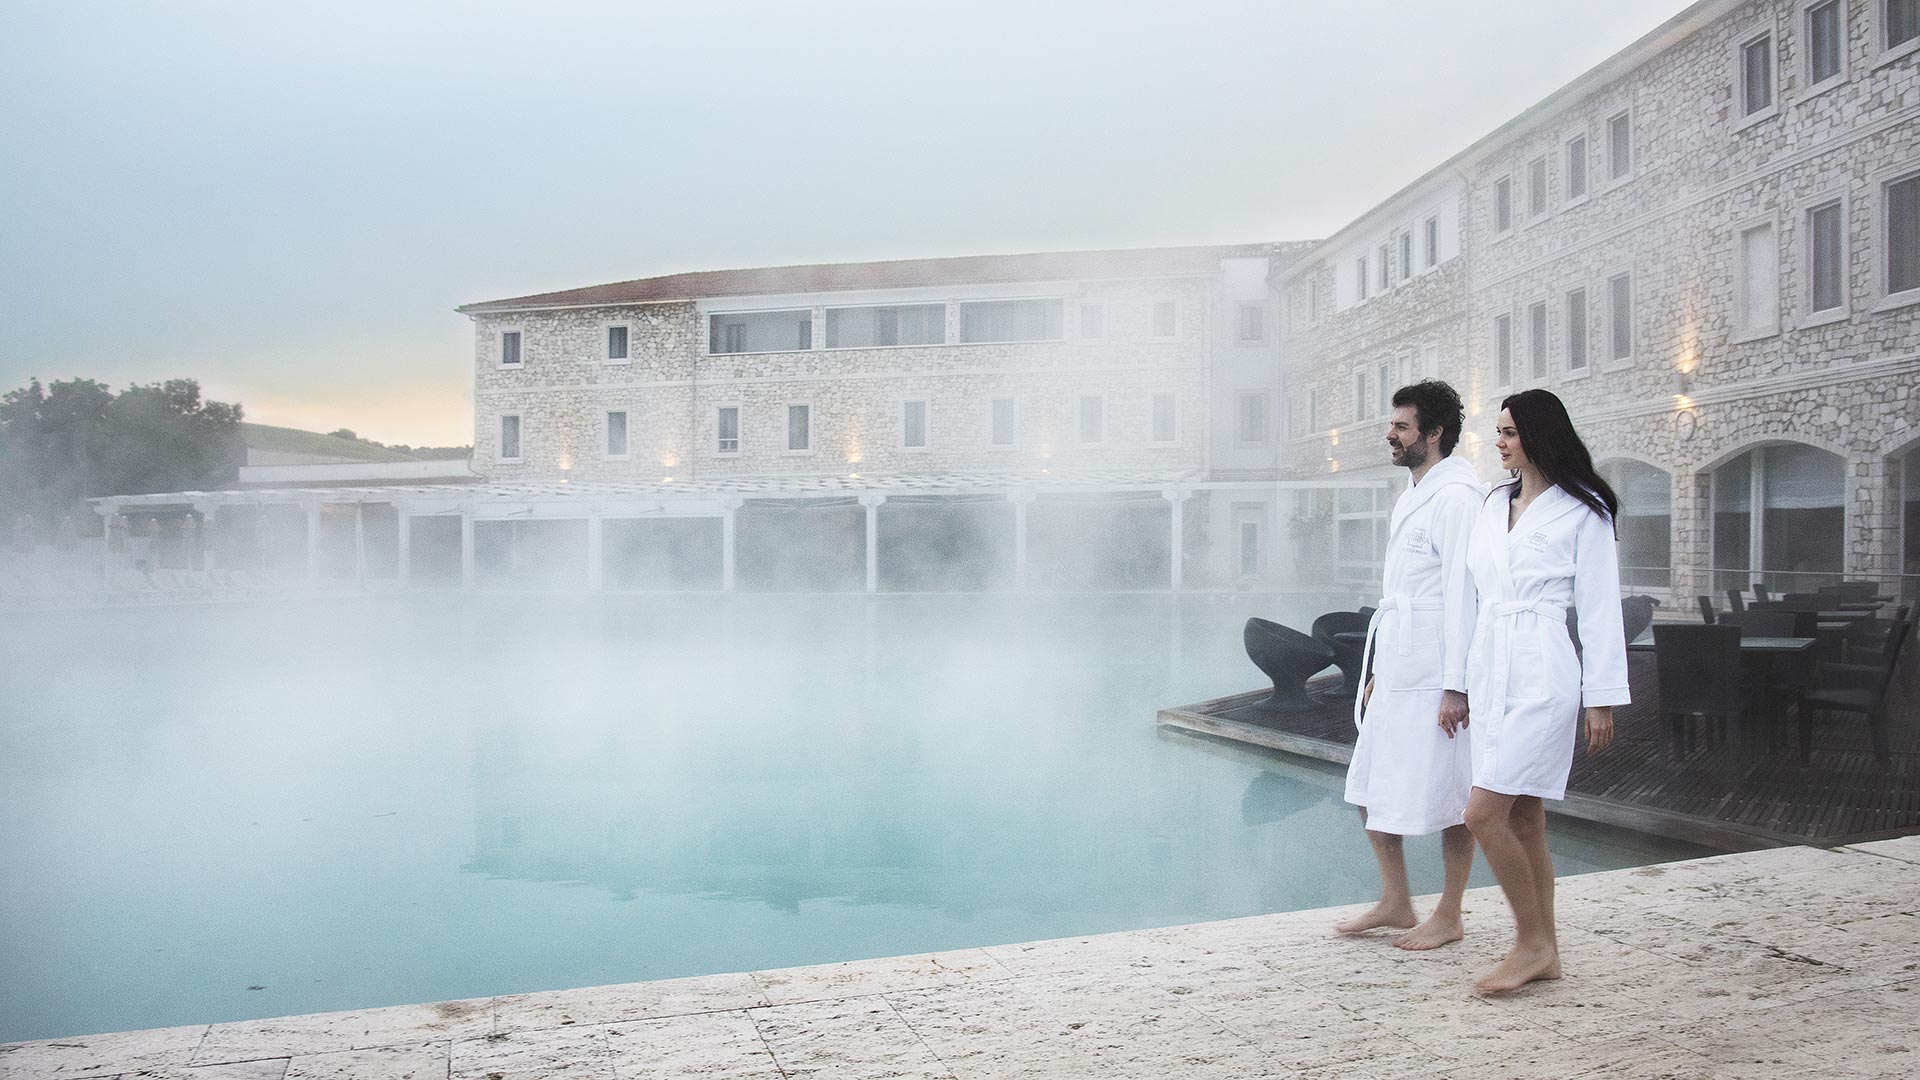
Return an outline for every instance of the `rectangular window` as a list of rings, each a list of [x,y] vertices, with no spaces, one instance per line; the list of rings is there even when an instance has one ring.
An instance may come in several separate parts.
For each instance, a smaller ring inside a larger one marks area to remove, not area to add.
[[[629,327],[623,325],[607,327],[607,348],[606,359],[611,360],[624,360],[629,358],[628,345]]]
[[[1609,119],[1607,126],[1608,179],[1612,181],[1619,181],[1628,177],[1632,169],[1631,117],[1629,112],[1622,112]]]
[[[716,449],[719,454],[736,454],[740,448],[740,410],[738,406],[722,406],[717,409],[716,426],[717,436]]]
[[[606,415],[606,456],[610,458],[625,458],[628,453],[628,413],[624,411],[609,411]]]
[[[787,408],[787,451],[792,452],[807,452],[811,450],[811,441],[810,406],[806,404],[789,404]]]
[[[1512,183],[1510,178],[1502,177],[1494,184],[1494,226],[1496,233],[1507,233],[1512,227]]]
[[[1104,337],[1104,303],[1081,303],[1078,307],[1078,320],[1077,335],[1082,340],[1097,340]]]
[[[1493,327],[1493,346],[1495,365],[1496,385],[1503,387],[1511,385],[1513,378],[1511,317],[1503,314],[1495,317]]]
[[[1104,443],[1105,398],[1098,395],[1080,395],[1078,402],[1078,441],[1083,445],[1094,445]]]
[[[1243,521],[1239,525],[1239,570],[1241,574],[1249,576],[1258,575],[1260,571],[1260,556],[1259,525],[1257,521]]]
[[[1841,226],[1841,204],[1836,201],[1807,211],[1807,262],[1809,286],[1809,308],[1812,313],[1840,309],[1844,298],[1843,240]]]
[[[1319,319],[1319,312],[1320,298],[1317,280],[1309,280],[1307,288],[1307,300],[1308,322],[1317,323]]]
[[[1772,34],[1763,34],[1744,43],[1741,47],[1740,71],[1742,116],[1750,117],[1770,109],[1773,104]]]
[[[779,311],[731,313],[715,313],[710,316],[710,352],[714,354],[809,350],[812,346],[812,312],[806,309]]]
[[[500,335],[500,356],[499,363],[503,366],[516,366],[522,364],[521,341],[522,336],[520,331],[503,331]]]
[[[521,436],[522,420],[519,415],[510,414],[500,417],[500,459],[510,461],[520,460],[522,456]]]
[[[1399,264],[1399,273],[1402,280],[1411,278],[1413,274],[1413,258],[1412,251],[1413,247],[1411,233],[1403,232],[1398,236]]]
[[[1388,416],[1392,409],[1391,400],[1395,387],[1393,376],[1393,368],[1391,364],[1381,364],[1378,369],[1376,383],[1376,416]]]
[[[1015,399],[1008,397],[998,397],[991,400],[990,417],[990,444],[999,447],[1010,447],[1016,444],[1017,430],[1017,412]]]
[[[1738,334],[1753,335],[1771,333],[1777,328],[1778,296],[1777,246],[1772,224],[1760,224],[1744,230],[1739,235],[1735,314]]]
[[[1177,301],[1158,301],[1153,305],[1152,320],[1152,336],[1159,338],[1167,338],[1175,336],[1177,332]]]
[[[1054,299],[1029,299],[967,302],[960,305],[960,333],[962,342],[972,343],[1055,341],[1063,338],[1064,309],[1062,301]]]
[[[1358,299],[1363,300],[1368,296],[1369,285],[1367,256],[1359,256],[1356,262],[1356,293]]]
[[[1805,15],[1805,49],[1807,56],[1807,80],[1810,85],[1816,85],[1837,77],[1842,73],[1844,50],[1843,24],[1840,0],[1829,0],[1806,8]]]
[[[826,313],[826,348],[856,348],[943,344],[945,340],[945,304],[830,308]]]
[[[1530,162],[1528,167],[1529,201],[1529,216],[1535,219],[1545,216],[1548,210],[1548,164],[1545,157],[1539,157]]]
[[[928,402],[924,400],[910,400],[903,403],[902,428],[902,447],[910,449],[925,449],[928,445]]]
[[[1307,404],[1307,424],[1309,433],[1316,432],[1322,429],[1320,422],[1319,396],[1317,388],[1308,391]]]
[[[1890,50],[1920,38],[1920,0],[1883,0],[1884,30],[1884,47]]]
[[[1424,229],[1425,248],[1424,253],[1424,265],[1429,268],[1436,266],[1439,259],[1439,224],[1437,216],[1426,218]]]
[[[1608,360],[1613,361],[1625,361],[1633,355],[1633,294],[1630,274],[1619,274],[1610,279],[1608,285],[1609,314],[1608,323]]]
[[[1885,247],[1887,252],[1886,291],[1889,295],[1903,293],[1920,288],[1920,174],[1887,184],[1884,188],[1886,213]]]
[[[1391,274],[1391,266],[1388,244],[1382,243],[1377,250],[1377,272],[1376,276],[1378,291],[1383,292],[1387,291],[1392,283]]]
[[[1528,313],[1528,340],[1530,372],[1531,378],[1537,381],[1546,379],[1548,371],[1548,305],[1542,300],[1529,306]]]
[[[1567,366],[1570,371],[1584,370],[1587,364],[1588,342],[1589,337],[1587,293],[1585,289],[1575,289],[1566,294],[1566,342]]]
[[[1566,145],[1565,175],[1566,197],[1569,202],[1576,201],[1587,196],[1587,172],[1588,162],[1587,137],[1582,134],[1569,139]]]
[[[1236,441],[1241,444],[1253,445],[1267,443],[1268,399],[1265,393],[1242,393],[1237,396],[1236,423]]]
[[[1176,395],[1168,393],[1153,394],[1152,402],[1151,433],[1151,442],[1158,444],[1170,444],[1177,441],[1177,410]]]
[[[1367,419],[1368,415],[1367,373],[1362,370],[1354,372],[1353,395],[1353,411],[1356,419]]]
[[[1238,340],[1243,343],[1256,343],[1265,340],[1265,323],[1266,309],[1264,304],[1241,303],[1238,308]]]

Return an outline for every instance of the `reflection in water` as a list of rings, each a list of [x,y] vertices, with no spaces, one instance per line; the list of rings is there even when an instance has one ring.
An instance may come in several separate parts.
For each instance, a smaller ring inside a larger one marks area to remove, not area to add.
[[[1300,617],[1272,598],[910,596],[554,599],[482,596],[331,601],[294,607],[52,613],[0,627],[0,699],[18,706],[0,721],[0,957],[0,1041],[783,966],[1108,931],[1350,902],[1376,888],[1372,861],[1334,769],[1154,731],[1154,709],[1257,686],[1237,638],[1249,613]],[[1556,838],[1562,872],[1649,861],[1673,850],[1619,835]],[[1410,844],[1416,888],[1438,886],[1437,845]]]

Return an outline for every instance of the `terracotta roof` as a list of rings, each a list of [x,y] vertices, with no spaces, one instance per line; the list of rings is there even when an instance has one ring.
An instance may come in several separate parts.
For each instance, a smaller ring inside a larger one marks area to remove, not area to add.
[[[469,304],[455,309],[465,315],[544,308],[672,302],[731,296],[827,292],[911,287],[1201,274],[1215,273],[1222,258],[1272,256],[1285,260],[1311,247],[1313,242],[1273,243],[996,255],[689,272]]]

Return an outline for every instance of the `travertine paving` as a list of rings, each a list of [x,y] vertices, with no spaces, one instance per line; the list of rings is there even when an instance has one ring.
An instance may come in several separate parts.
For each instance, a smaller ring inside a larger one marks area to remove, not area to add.
[[[1469,940],[1434,953],[1404,954],[1382,938],[1336,939],[1327,930],[1341,910],[1299,912],[1154,930],[821,966],[433,1004],[0,1045],[0,1075],[10,1080],[116,1076],[195,1080],[513,1080],[535,1077],[863,1078],[1306,1077],[1909,1077],[1920,1075],[1920,836],[1831,850],[1788,848],[1561,879],[1558,896],[1566,979],[1495,999],[1470,993],[1472,975],[1495,961],[1511,930],[1495,890],[1468,894]]]

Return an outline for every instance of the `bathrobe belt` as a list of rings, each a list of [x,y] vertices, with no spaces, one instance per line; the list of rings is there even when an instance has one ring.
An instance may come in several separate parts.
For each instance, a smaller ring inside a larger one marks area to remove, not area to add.
[[[1491,713],[1492,727],[1496,727],[1503,720],[1506,711],[1512,659],[1511,637],[1520,616],[1533,615],[1554,619],[1564,625],[1568,604],[1544,599],[1529,601],[1505,601],[1482,604],[1482,618],[1488,621],[1488,643],[1491,659],[1487,700],[1473,698],[1472,707],[1475,719],[1486,713]]]
[[[1370,676],[1377,634],[1382,621],[1391,614],[1396,620],[1396,653],[1402,657],[1411,653],[1413,625],[1413,613],[1417,610],[1445,610],[1444,597],[1396,594],[1382,597],[1369,625],[1359,672],[1364,679]],[[1363,686],[1355,696],[1355,723],[1357,728],[1364,721],[1363,699],[1365,695]]]

